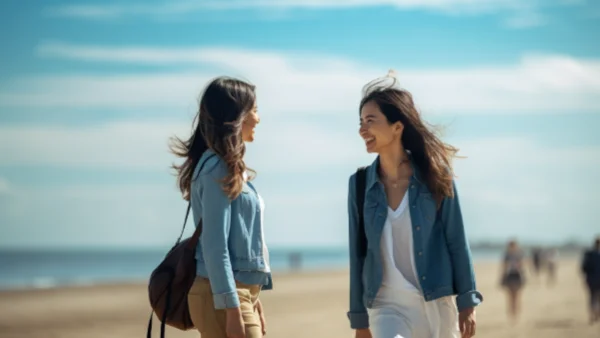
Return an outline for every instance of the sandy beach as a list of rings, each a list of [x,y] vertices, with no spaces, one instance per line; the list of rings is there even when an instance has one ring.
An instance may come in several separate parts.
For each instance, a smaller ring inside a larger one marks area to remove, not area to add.
[[[146,324],[150,312],[145,285],[134,284],[14,291],[0,292],[0,338],[65,338],[144,337],[146,333]],[[521,321],[511,326],[506,316],[505,294],[498,288],[498,264],[485,262],[476,264],[479,288],[485,297],[484,304],[477,309],[478,337],[501,338],[509,337],[546,338],[562,337],[583,338],[600,337],[600,325],[589,326],[586,308],[587,297],[578,270],[578,262],[574,260],[561,260],[558,266],[558,278],[555,286],[548,286],[545,280],[536,282],[531,275],[523,295],[523,309]],[[347,307],[348,284],[346,271],[303,273],[276,275],[276,290],[263,293],[262,297],[268,321],[268,336],[292,338],[307,337],[352,337],[345,314]],[[169,328],[167,338],[198,337],[195,331],[183,332]],[[155,328],[154,337],[158,337],[159,330]]]

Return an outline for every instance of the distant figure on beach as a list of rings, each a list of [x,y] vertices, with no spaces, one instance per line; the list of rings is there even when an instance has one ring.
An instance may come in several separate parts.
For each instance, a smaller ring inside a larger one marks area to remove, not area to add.
[[[525,256],[516,241],[512,240],[508,244],[503,260],[501,276],[501,285],[507,290],[508,296],[508,312],[511,319],[516,320],[520,311],[520,293],[525,281],[523,260]]]
[[[251,181],[255,173],[244,163],[245,143],[254,141],[254,129],[259,122],[254,85],[233,78],[219,77],[210,82],[201,99],[192,136],[186,141],[175,138],[171,149],[175,154],[185,159],[183,164],[174,166],[178,173],[178,183],[185,199],[191,201],[195,224],[202,218],[203,227],[199,243],[196,249],[197,277],[188,294],[189,309],[192,321],[203,338],[261,338],[266,330],[264,314],[259,296],[260,291],[273,288],[267,250],[263,232],[263,221],[264,203]]]
[[[543,253],[541,248],[536,246],[537,247],[532,248],[532,253],[531,251],[532,259],[533,270],[536,277],[537,278],[539,277],[542,267],[542,262],[543,256],[542,258]]]
[[[379,154],[370,166],[359,170],[350,177],[348,198],[350,271],[350,307],[348,316],[356,338],[437,338],[470,337],[476,334],[475,308],[484,299],[477,290],[471,255],[464,226],[452,168],[452,159],[457,149],[441,141],[421,118],[408,91],[398,88],[393,73],[373,81],[364,87],[360,110],[360,135],[364,140],[367,152]]]
[[[593,248],[585,252],[583,257],[581,269],[585,279],[589,294],[590,324],[600,321],[600,236],[595,241]]]
[[[545,267],[548,274],[548,281],[549,285],[554,285],[556,281],[556,272],[558,261],[558,252],[556,248],[550,248],[546,250],[544,255]]]
[[[290,268],[293,270],[300,270],[301,268],[302,256],[300,252],[293,252],[289,254],[289,256]]]

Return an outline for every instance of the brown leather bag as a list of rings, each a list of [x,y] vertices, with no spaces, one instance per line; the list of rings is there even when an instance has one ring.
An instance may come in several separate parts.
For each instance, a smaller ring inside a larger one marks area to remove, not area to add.
[[[170,250],[162,261],[151,274],[148,286],[150,304],[153,310],[148,323],[147,338],[151,338],[153,313],[156,313],[157,317],[161,319],[161,338],[165,337],[165,324],[181,330],[187,330],[195,328],[190,316],[187,297],[190,289],[196,277],[196,266],[195,253],[197,244],[202,231],[202,220],[200,220],[193,235],[181,241],[191,208],[191,201],[188,205],[182,230],[175,244]]]

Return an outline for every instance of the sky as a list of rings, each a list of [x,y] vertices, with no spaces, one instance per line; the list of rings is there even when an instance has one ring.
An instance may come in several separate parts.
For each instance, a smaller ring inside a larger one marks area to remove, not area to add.
[[[426,121],[443,127],[443,140],[458,147],[463,158],[455,159],[456,180],[467,233],[471,241],[502,241],[515,237],[525,242],[558,243],[571,239],[589,244],[600,229],[597,219],[600,196],[600,74],[600,3],[587,0],[369,0],[85,1],[8,1],[0,3],[0,38],[4,45],[0,54],[0,248],[78,248],[85,247],[140,248],[172,245],[178,234],[186,208],[169,165],[179,160],[167,151],[170,136],[188,137],[202,90],[213,77],[227,74],[256,84],[261,122],[256,131],[256,141],[248,146],[246,163],[258,172],[255,183],[266,203],[265,223],[267,240],[272,247],[299,246],[344,247],[347,240],[347,178],[359,167],[373,162],[358,134],[358,106],[363,85],[395,68],[399,83],[413,94],[416,103]]]

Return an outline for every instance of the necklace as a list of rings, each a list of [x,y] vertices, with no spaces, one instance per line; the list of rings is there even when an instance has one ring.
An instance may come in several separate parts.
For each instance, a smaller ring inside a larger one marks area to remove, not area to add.
[[[382,171],[383,172],[381,172],[386,181],[390,184],[392,188],[396,189],[399,187],[400,183],[400,179],[393,179],[388,176]],[[408,162],[408,158],[404,158],[403,161],[402,159],[398,165],[398,167],[399,167]]]

